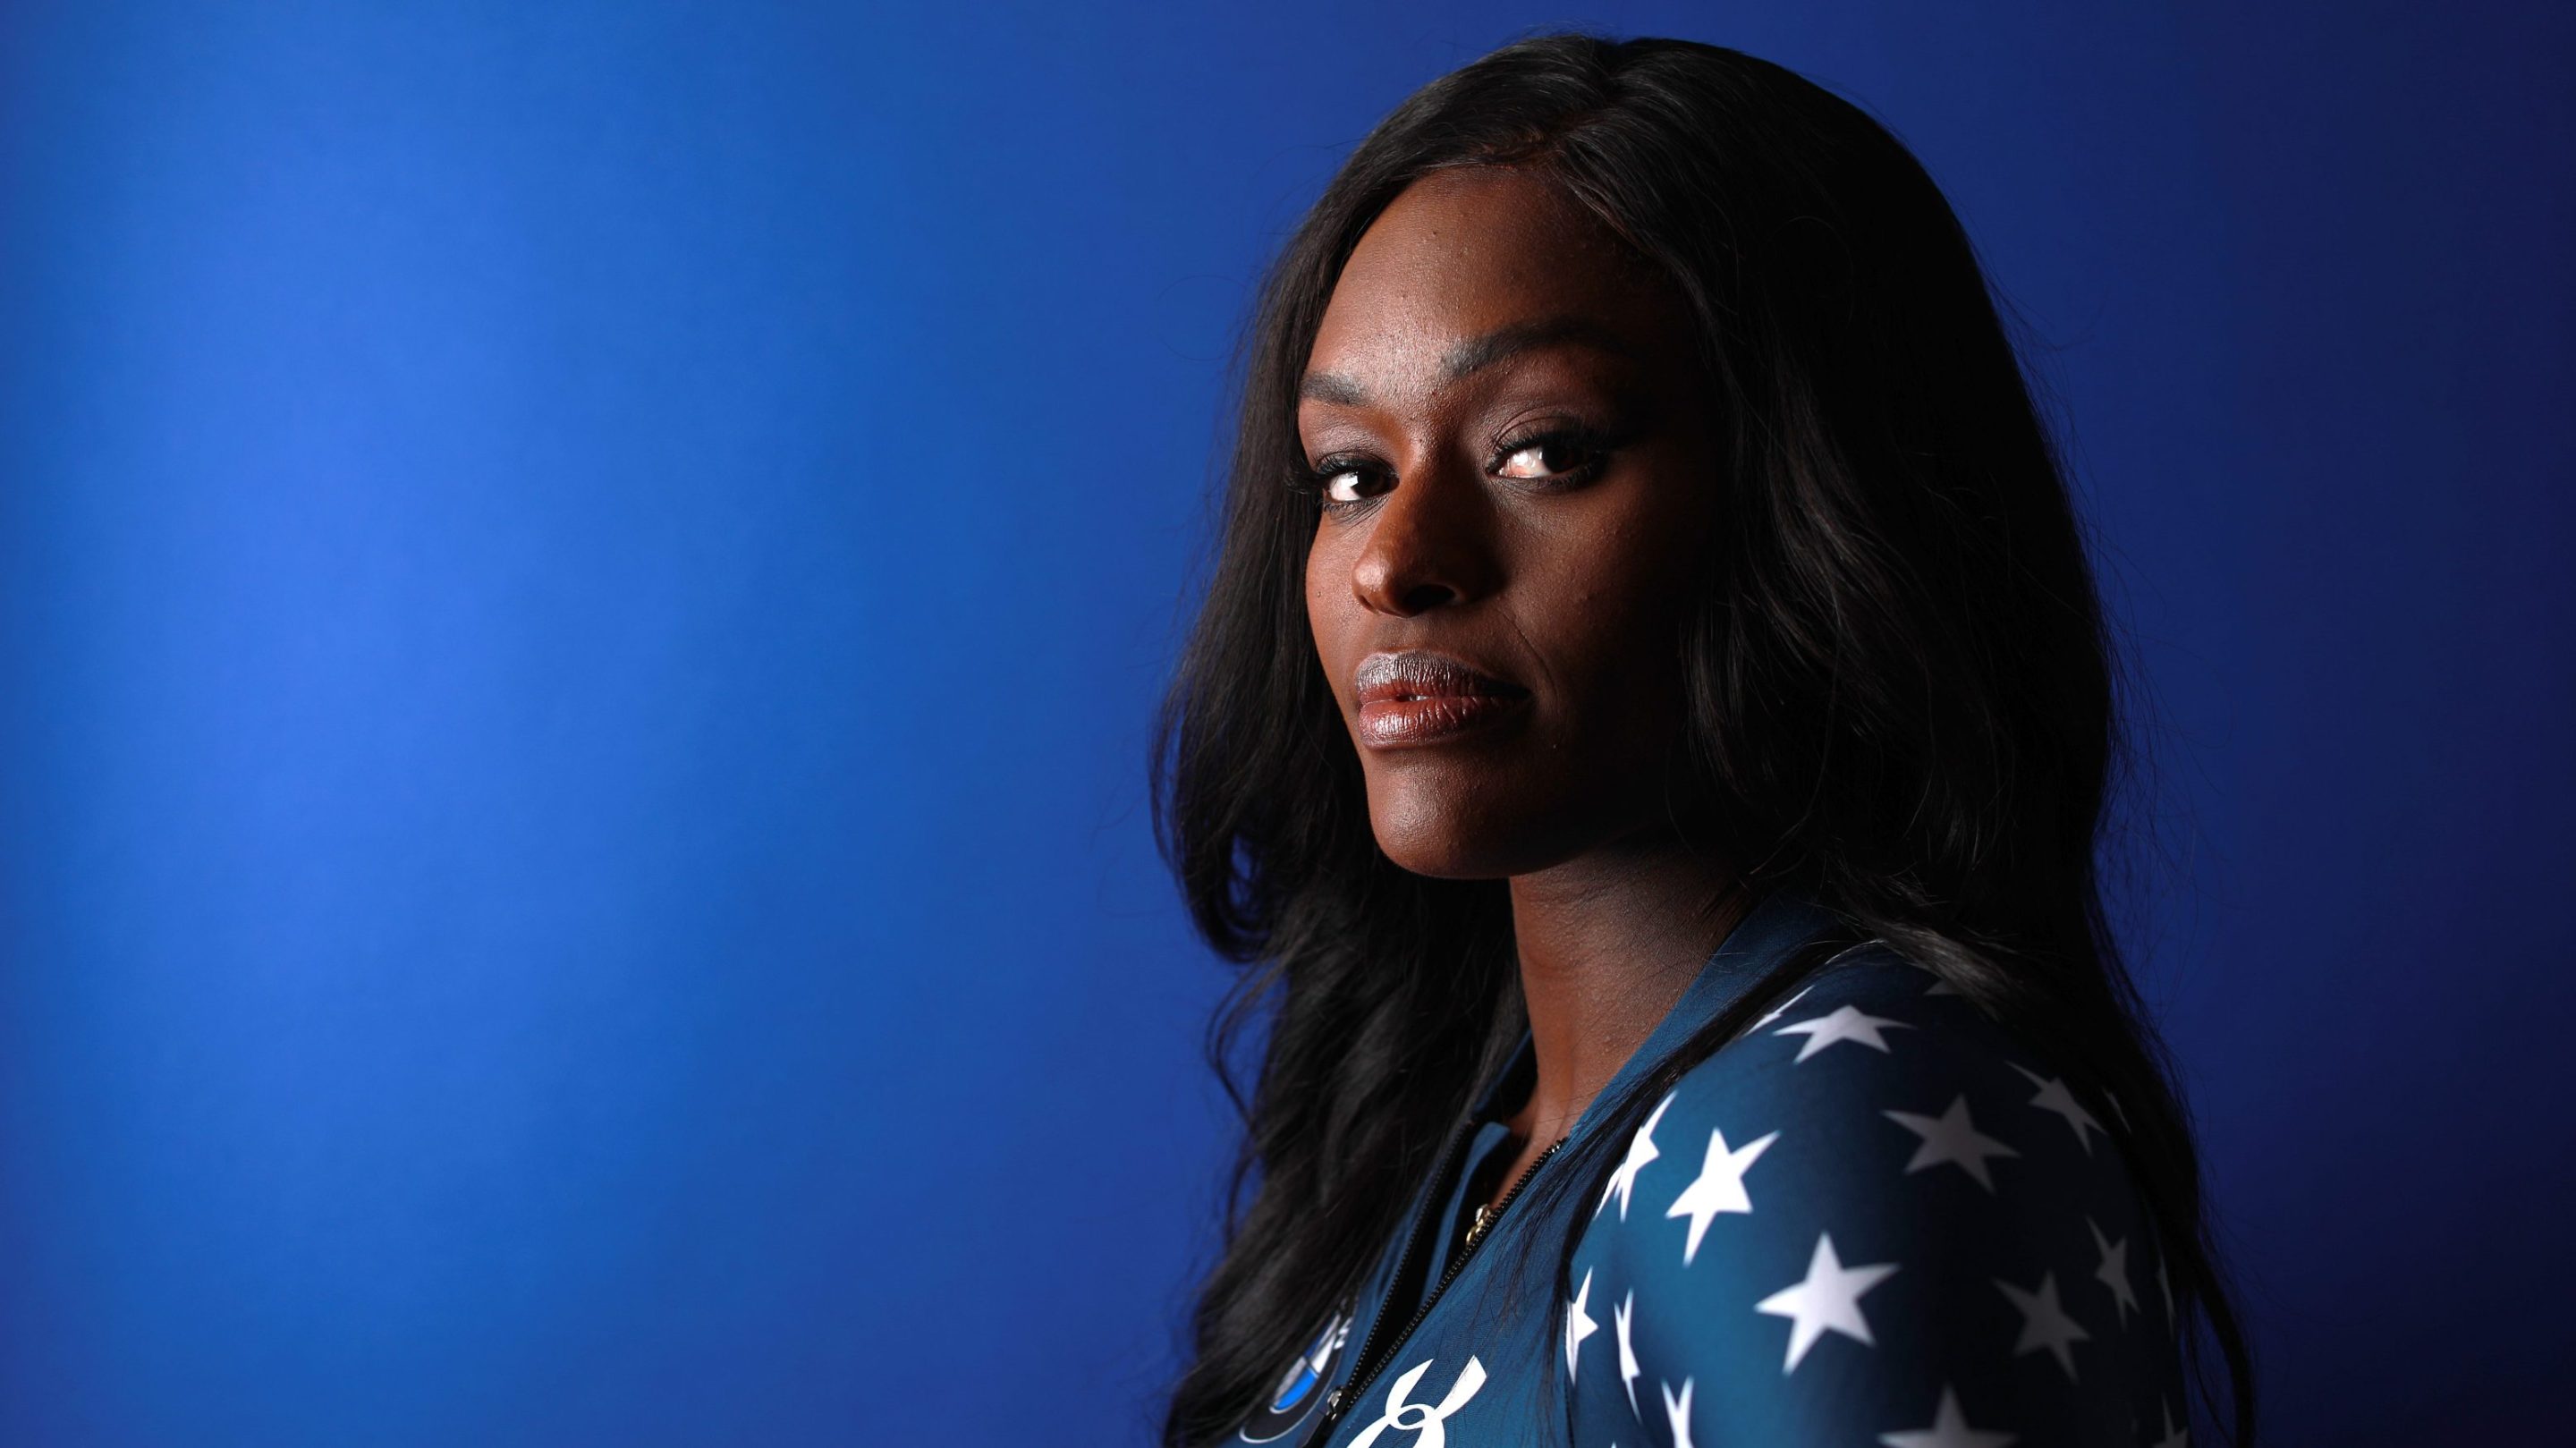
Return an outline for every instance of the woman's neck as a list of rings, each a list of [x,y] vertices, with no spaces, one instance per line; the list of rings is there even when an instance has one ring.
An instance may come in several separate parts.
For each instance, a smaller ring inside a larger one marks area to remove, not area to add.
[[[1524,1141],[1542,1145],[1562,1137],[1661,1021],[1750,904],[1732,869],[1669,839],[1624,844],[1510,880],[1513,921],[1536,1070],[1535,1085],[1508,1125]]]

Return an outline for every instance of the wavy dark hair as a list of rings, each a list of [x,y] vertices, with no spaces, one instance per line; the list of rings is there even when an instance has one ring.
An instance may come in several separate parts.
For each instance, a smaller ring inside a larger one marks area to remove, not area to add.
[[[1452,1125],[1525,1028],[1506,882],[1429,879],[1396,867],[1374,842],[1358,759],[1310,641],[1301,576],[1317,521],[1295,422],[1296,388],[1334,283],[1366,227],[1406,185],[1440,168],[1512,164],[1557,184],[1677,286],[1691,309],[1727,442],[1722,513],[1677,667],[1688,685],[1688,825],[1741,868],[1748,893],[1792,887],[1949,982],[2022,1038],[2047,1043],[2097,1116],[2110,1121],[2156,1227],[2205,1410],[2250,1445],[2255,1404],[2249,1352],[2203,1203],[2199,1164],[2168,1054],[2141,1006],[2104,905],[2101,862],[2112,793],[2136,764],[2120,715],[2126,689],[2058,454],[1969,239],[1923,167],[1877,120],[1786,68],[1713,44],[1556,34],[1513,43],[1421,88],[1359,143],[1267,273],[1239,360],[1242,390],[1214,575],[1156,722],[1151,762],[1157,835],[1203,937],[1244,970],[1210,1028],[1209,1055],[1246,1128],[1223,1211],[1224,1248],[1195,1299],[1188,1364],[1163,1415],[1167,1448],[1208,1444],[1244,1420],[1320,1322],[1357,1289]],[[1596,1190],[1648,1103],[1788,989],[1785,969],[1712,1021],[1543,1173],[1557,1191]],[[1249,1088],[1234,1065],[1258,1041]],[[1554,1265],[1564,1293],[1572,1238]]]

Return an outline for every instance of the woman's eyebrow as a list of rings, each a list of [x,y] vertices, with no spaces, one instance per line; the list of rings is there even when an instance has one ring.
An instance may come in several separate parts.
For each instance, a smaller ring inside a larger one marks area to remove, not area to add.
[[[1638,350],[1618,331],[1592,316],[1566,315],[1510,325],[1454,345],[1443,357],[1441,381],[1444,386],[1524,351],[1551,345],[1578,344],[1634,360]],[[1369,393],[1354,379],[1338,373],[1306,373],[1299,385],[1298,398],[1350,406],[1365,405]]]

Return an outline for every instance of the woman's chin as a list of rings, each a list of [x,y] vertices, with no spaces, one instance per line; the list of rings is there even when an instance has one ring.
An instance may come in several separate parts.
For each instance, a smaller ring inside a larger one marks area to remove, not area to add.
[[[1498,879],[1548,868],[1578,852],[1567,847],[1563,831],[1545,828],[1545,821],[1469,805],[1403,796],[1381,804],[1372,796],[1372,828],[1380,848],[1394,864],[1414,874],[1443,879]]]

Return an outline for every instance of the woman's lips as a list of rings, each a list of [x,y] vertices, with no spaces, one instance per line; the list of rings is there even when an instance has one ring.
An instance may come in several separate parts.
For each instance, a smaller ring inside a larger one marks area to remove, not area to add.
[[[1355,677],[1359,741],[1380,748],[1448,741],[1519,712],[1531,697],[1525,688],[1477,671],[1447,656],[1418,651],[1373,654],[1362,663]]]

